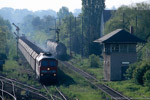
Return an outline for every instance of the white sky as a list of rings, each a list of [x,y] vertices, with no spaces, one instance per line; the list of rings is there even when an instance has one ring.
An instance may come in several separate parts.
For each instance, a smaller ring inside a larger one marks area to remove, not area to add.
[[[33,11],[42,10],[52,9],[56,11],[60,11],[58,10],[63,6],[65,6],[69,8],[71,12],[72,11],[75,9],[80,9],[81,7],[81,0],[0,0],[0,8],[7,7],[11,7],[15,9],[28,9]],[[114,6],[117,8],[122,5],[128,5],[132,3],[146,1],[148,0],[106,0],[105,5],[106,3],[106,8],[112,8]]]

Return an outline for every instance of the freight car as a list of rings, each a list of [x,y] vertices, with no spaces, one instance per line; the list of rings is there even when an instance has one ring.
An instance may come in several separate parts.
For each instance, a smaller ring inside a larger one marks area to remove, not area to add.
[[[41,82],[47,81],[47,80],[51,82],[53,82],[57,80],[57,69],[58,61],[50,54],[45,53],[44,51],[32,42],[28,40],[25,36],[23,36],[18,39],[18,46],[19,50],[20,50],[28,62],[31,66],[36,75],[36,76],[39,80]]]
[[[46,46],[47,50],[51,53],[56,57],[58,57],[56,58],[63,60],[61,59],[66,59],[67,55],[66,50],[67,52],[67,48],[66,47],[63,43],[59,42],[54,41],[56,40],[48,39],[46,42]]]

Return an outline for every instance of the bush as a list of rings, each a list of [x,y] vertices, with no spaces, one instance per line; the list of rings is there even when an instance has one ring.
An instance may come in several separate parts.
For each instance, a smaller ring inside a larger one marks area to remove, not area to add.
[[[144,74],[148,71],[146,70],[150,70],[150,66],[149,62],[144,62],[141,64],[142,65],[135,69],[135,70],[133,74],[133,78],[134,78],[136,83],[143,85],[144,81],[143,76],[144,78]]]
[[[97,56],[93,54],[89,56],[89,59],[90,67],[97,68],[100,66],[100,60],[99,56]]]
[[[125,75],[127,79],[129,79],[133,78],[133,73],[136,68],[138,63],[133,63],[135,64],[131,64],[127,70]]]
[[[145,71],[147,72],[145,73],[143,78],[144,82],[144,85],[150,87],[150,70],[147,70],[149,71]]]

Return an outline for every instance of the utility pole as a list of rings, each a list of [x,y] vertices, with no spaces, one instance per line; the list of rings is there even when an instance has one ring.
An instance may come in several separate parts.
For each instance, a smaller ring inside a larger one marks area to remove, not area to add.
[[[70,56],[72,56],[71,49],[71,15],[70,18]]]
[[[59,18],[59,28],[61,25],[61,18]]]
[[[77,35],[76,30],[76,16],[75,19],[75,36]],[[75,44],[75,47],[78,47],[76,45],[78,44]],[[76,49],[75,51],[75,56],[76,54]],[[75,38],[76,38],[77,37],[75,37]]]
[[[51,28],[48,30],[52,31],[50,30],[55,30],[55,33],[57,33],[56,36],[57,34],[57,38],[56,42],[59,42],[59,35],[60,29],[58,27],[54,29]]]
[[[57,26],[56,25],[56,19],[54,19],[55,23],[55,30]],[[55,34],[55,38],[56,40],[56,36]],[[55,33],[56,35],[56,30]]]
[[[136,16],[136,33],[137,31],[137,14]]]
[[[18,40],[20,36],[19,35],[20,28],[16,25],[13,23],[11,24],[16,27],[16,29],[17,33],[14,32],[15,36],[16,34],[17,44],[17,61],[18,59]]]
[[[82,48],[81,52],[81,55],[83,58],[83,15],[81,20],[82,22],[82,45],[81,50]]]
[[[124,16],[125,16],[124,12],[122,16],[123,20],[122,18],[123,25],[122,26],[124,30]]]

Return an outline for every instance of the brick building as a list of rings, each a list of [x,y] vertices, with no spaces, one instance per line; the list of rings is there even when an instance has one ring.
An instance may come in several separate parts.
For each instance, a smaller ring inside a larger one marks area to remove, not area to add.
[[[114,31],[94,41],[100,43],[104,45],[103,51],[104,65],[104,79],[110,81],[114,81],[123,80],[125,79],[124,75],[126,71],[126,69],[130,66],[128,65],[137,61],[137,56],[136,47],[137,43],[144,43],[147,41],[142,40],[130,33],[122,29],[118,29]]]

